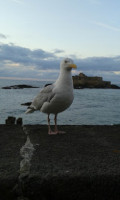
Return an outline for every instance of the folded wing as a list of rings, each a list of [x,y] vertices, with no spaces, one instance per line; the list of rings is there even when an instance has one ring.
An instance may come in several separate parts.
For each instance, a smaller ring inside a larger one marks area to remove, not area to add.
[[[42,89],[38,95],[36,96],[31,105],[30,105],[25,113],[28,114],[26,113],[31,113],[35,111],[36,110],[40,110],[44,103],[46,102],[50,102],[51,100],[55,95],[55,93],[53,93],[53,87],[54,89],[53,83],[52,85],[48,85]]]

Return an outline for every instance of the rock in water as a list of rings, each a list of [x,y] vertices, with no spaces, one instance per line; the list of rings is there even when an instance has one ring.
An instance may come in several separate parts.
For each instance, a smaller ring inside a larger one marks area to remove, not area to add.
[[[39,88],[35,86],[28,85],[22,84],[24,85],[16,85],[10,86],[2,87],[2,89],[18,89],[31,88]]]

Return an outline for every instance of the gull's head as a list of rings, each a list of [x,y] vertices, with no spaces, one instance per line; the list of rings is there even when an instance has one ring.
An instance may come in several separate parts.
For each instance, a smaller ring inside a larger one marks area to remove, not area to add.
[[[73,69],[76,69],[77,67],[74,63],[72,59],[68,58],[63,59],[61,62],[61,66],[60,64],[61,68],[61,69],[68,70],[69,71]]]

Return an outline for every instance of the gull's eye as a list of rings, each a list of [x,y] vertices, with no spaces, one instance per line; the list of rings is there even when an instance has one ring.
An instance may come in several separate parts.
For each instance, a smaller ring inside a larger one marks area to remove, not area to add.
[[[68,63],[67,59],[66,61],[65,59],[65,63]]]

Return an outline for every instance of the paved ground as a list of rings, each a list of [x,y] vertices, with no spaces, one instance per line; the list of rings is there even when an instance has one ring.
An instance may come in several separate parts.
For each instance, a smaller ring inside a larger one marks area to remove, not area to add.
[[[35,149],[31,162],[31,168],[29,176],[23,178],[21,185],[19,182],[19,162],[21,161],[19,150],[24,145],[26,136],[25,136],[21,127],[17,126],[6,126],[0,125],[0,196],[0,200],[6,199],[10,195],[15,199],[19,196],[24,199],[23,196],[31,200],[35,199],[50,200],[64,199],[75,200],[73,199],[90,200],[113,200],[111,199],[120,200],[120,129],[120,125],[112,126],[60,126],[60,129],[64,129],[67,133],[64,135],[57,135],[49,136],[47,133],[47,126],[27,125],[26,128],[28,130],[30,139]],[[21,188],[22,192],[20,192],[20,186]]]
[[[20,164],[20,147],[24,145],[26,138],[26,137],[22,129],[22,127],[11,125],[13,126],[0,125],[0,200],[8,199],[8,200],[13,198],[14,196],[14,188],[18,180]]]

